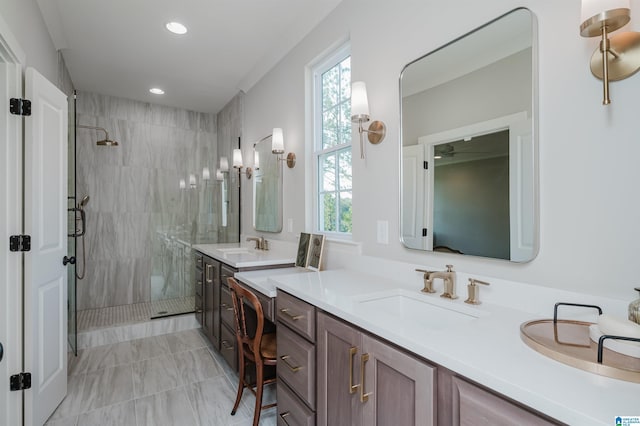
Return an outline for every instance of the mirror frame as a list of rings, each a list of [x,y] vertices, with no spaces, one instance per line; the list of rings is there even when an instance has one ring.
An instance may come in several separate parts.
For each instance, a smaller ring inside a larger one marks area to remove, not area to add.
[[[538,87],[539,83],[538,60],[538,51],[539,43],[537,17],[528,7],[517,7],[489,21],[409,62],[403,67],[398,81],[399,93],[399,197],[399,218],[400,228],[399,239],[402,245],[408,249],[428,253],[441,253],[436,251],[417,248],[407,246],[403,237],[403,179],[404,172],[403,157],[403,95],[402,82],[404,74],[409,67],[427,57],[446,48],[519,10],[523,10],[529,13],[531,20],[532,79],[531,84],[531,123],[533,151],[533,217],[533,249],[531,258],[521,261],[474,255],[466,255],[471,257],[488,259],[512,263],[528,263],[536,258],[540,249],[540,207],[539,196],[540,186],[539,177],[540,173],[539,166],[539,150]],[[449,255],[458,253],[442,253]]]

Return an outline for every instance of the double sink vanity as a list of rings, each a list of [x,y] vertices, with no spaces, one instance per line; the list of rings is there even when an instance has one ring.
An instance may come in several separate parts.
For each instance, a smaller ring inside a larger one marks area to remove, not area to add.
[[[266,318],[277,328],[278,348],[278,424],[289,425],[423,424],[428,425],[489,424],[494,425],[529,424],[533,425],[570,424],[591,425],[610,424],[615,415],[629,415],[640,406],[637,384],[604,377],[566,366],[543,356],[526,346],[520,338],[519,329],[521,323],[552,314],[553,300],[565,298],[591,304],[592,297],[494,279],[481,296],[482,305],[464,303],[464,285],[472,276],[457,272],[459,299],[442,298],[443,280],[434,280],[435,294],[422,293],[422,274],[414,272],[411,265],[360,256],[352,262],[354,268],[314,272],[292,267],[294,247],[277,247],[269,251],[261,251],[235,244],[220,244],[196,247],[196,280],[202,280],[200,319],[204,333],[232,367],[237,370],[237,355],[232,312],[226,277],[232,276],[259,296]],[[605,309],[618,309],[617,301],[605,301]]]

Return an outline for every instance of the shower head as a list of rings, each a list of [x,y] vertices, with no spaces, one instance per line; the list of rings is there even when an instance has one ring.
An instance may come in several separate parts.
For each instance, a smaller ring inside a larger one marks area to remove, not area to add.
[[[88,204],[90,200],[90,196],[86,195],[82,198],[82,199],[79,204],[79,208],[82,209]]]
[[[107,131],[103,128],[101,127],[82,125],[78,124],[76,128],[81,128],[104,131],[105,135],[105,139],[99,140],[95,143],[99,146],[118,146],[119,144],[118,142],[113,140],[109,139],[109,135]]]

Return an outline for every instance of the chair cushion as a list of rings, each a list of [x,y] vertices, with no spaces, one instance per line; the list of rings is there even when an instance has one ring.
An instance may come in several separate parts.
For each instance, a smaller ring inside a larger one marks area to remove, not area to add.
[[[261,345],[261,349],[260,347],[262,357],[266,359],[271,359],[273,360],[277,358],[276,333],[270,333],[262,335]]]

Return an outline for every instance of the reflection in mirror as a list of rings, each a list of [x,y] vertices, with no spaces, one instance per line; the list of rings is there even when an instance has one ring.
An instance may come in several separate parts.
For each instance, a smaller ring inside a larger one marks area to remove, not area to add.
[[[254,147],[256,158],[259,158],[259,167],[254,172],[254,186],[253,219],[254,229],[258,231],[269,232],[281,232],[283,222],[282,205],[283,201],[282,186],[282,162],[278,160],[278,156],[272,153],[271,148],[271,137],[267,137],[256,143]]]
[[[521,8],[513,11],[407,65],[401,74],[401,117],[402,135],[401,190],[401,217],[402,241],[408,248],[470,255],[525,262],[535,258],[538,246],[537,211],[537,144],[535,131],[535,18],[529,10]]]

